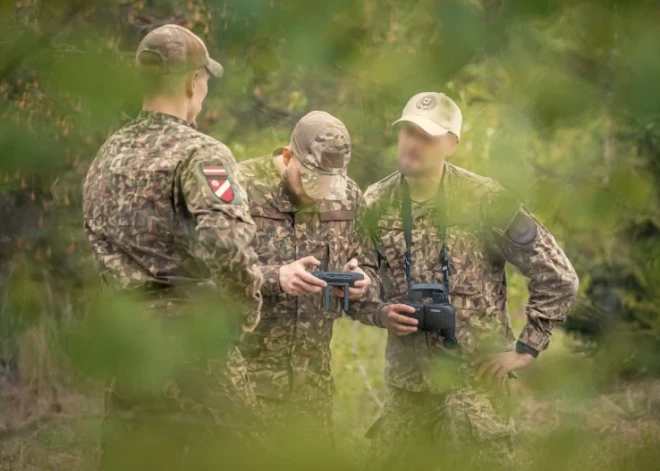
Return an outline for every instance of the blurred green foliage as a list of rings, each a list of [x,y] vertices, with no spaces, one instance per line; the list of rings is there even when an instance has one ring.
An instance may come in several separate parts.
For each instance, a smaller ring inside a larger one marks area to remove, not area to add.
[[[152,385],[173,366],[162,363],[162,354],[185,356],[186,347],[163,336],[138,329],[134,308],[108,303],[99,309],[99,281],[82,231],[80,191],[86,168],[107,136],[138,112],[141,101],[131,66],[139,38],[154,27],[171,21],[192,28],[206,40],[213,55],[225,65],[225,77],[213,84],[199,127],[228,145],[238,160],[259,156],[286,142],[297,119],[311,109],[325,109],[345,121],[354,143],[350,174],[363,188],[396,169],[394,122],[408,98],[421,90],[447,91],[464,110],[464,134],[453,163],[496,179],[518,193],[560,241],[581,275],[581,297],[566,327],[582,336],[580,341],[565,339],[552,345],[552,355],[522,378],[534,395],[547,399],[562,397],[570,404],[581,404],[625,376],[660,375],[660,354],[660,121],[660,3],[655,0],[413,0],[337,0],[329,3],[300,0],[1,0],[0,5],[0,291],[0,352],[17,350],[15,340],[41,324],[47,325],[49,344],[68,353],[67,377],[75,372],[97,378],[111,370],[125,370]],[[349,325],[340,324],[335,341],[335,370],[338,382],[338,420],[347,435],[340,448],[350,454],[366,444],[361,434],[377,410],[356,365],[355,354],[363,361],[376,396],[382,391],[383,332],[359,327],[355,345]],[[525,437],[530,450],[546,450],[532,459],[539,469],[557,469],[562,458],[573,467],[588,467],[594,452],[590,435],[577,435],[565,410],[566,421],[551,434]],[[591,466],[607,469],[642,469],[658,458],[649,434],[641,433],[631,449],[618,449],[615,459],[591,461]],[[510,288],[512,313],[521,311],[526,293],[523,278],[514,276]],[[215,328],[191,327],[189,342],[209,344]],[[658,407],[641,410],[658,415]]]

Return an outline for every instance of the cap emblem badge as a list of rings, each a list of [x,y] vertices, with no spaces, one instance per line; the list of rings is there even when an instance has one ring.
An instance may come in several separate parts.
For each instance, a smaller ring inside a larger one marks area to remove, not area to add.
[[[437,100],[435,96],[431,95],[426,95],[418,100],[416,107],[421,110],[429,110],[434,109],[437,105]]]

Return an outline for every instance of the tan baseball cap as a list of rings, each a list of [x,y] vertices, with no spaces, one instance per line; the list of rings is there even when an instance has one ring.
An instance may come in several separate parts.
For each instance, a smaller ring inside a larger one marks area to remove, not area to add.
[[[404,109],[401,118],[393,123],[393,125],[403,122],[409,122],[418,126],[428,134],[435,137],[441,136],[450,132],[460,138],[460,134],[462,122],[462,114],[458,106],[453,100],[443,93],[428,92],[424,92],[416,95],[409,100]]]
[[[351,156],[351,146],[349,134],[343,123],[338,119],[326,112],[320,111],[312,111],[303,117],[296,125],[291,137],[290,145],[294,155],[301,163],[301,172],[303,188],[306,194],[314,199],[340,200],[346,198],[347,178],[347,169]]]
[[[188,72],[205,66],[212,76],[219,77],[223,76],[223,68],[220,63],[210,58],[208,51],[203,41],[189,30],[181,26],[173,24],[168,24],[154,29],[143,38],[137,50],[136,61],[139,69],[156,74],[171,74]]]

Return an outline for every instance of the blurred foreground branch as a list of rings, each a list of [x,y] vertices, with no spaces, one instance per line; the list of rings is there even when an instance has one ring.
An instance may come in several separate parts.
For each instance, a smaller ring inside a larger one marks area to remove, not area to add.
[[[25,31],[17,41],[9,48],[7,60],[0,68],[0,82],[11,75],[22,63],[25,58],[37,52],[50,44],[53,38],[77,16],[82,11],[85,6],[89,6],[89,2],[82,0],[78,0],[72,2],[59,19],[51,24],[49,28],[38,34],[32,35]]]

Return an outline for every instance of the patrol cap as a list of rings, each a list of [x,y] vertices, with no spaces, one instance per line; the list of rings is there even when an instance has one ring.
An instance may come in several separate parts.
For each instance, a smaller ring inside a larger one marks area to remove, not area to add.
[[[347,169],[351,156],[351,146],[349,134],[343,123],[338,119],[326,112],[320,111],[312,111],[306,115],[296,124],[291,137],[290,145],[294,154],[301,164],[301,172],[303,189],[308,196],[315,199],[340,200],[346,198],[347,178]]]
[[[418,126],[428,134],[435,137],[441,136],[450,132],[460,138],[460,134],[462,122],[462,114],[458,106],[453,100],[443,93],[427,92],[423,92],[414,96],[409,100],[404,109],[401,118],[393,123],[393,125],[403,122],[409,122]]]
[[[139,69],[148,72],[156,74],[168,74],[183,73],[205,67],[212,76],[219,77],[223,76],[223,68],[220,63],[210,58],[208,51],[203,41],[191,31],[181,26],[173,24],[167,24],[154,29],[145,36],[139,45],[136,56],[136,62]]]

